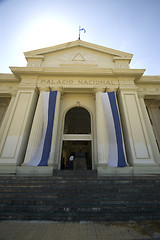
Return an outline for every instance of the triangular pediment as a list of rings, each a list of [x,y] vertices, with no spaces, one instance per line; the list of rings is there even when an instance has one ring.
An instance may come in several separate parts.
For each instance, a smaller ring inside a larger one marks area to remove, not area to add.
[[[79,40],[76,41],[70,42],[46,48],[44,48],[27,52],[24,53],[26,58],[28,62],[28,67],[38,67],[40,66],[45,67],[49,67],[70,66],[83,66],[110,68],[114,68],[117,63],[117,61],[122,60],[124,61],[118,64],[124,65],[123,64],[125,59],[129,63],[132,57],[132,54],[123,52],[109,48],[90,43]]]
[[[119,57],[126,57],[131,58],[133,55],[129,53],[124,52],[109,48],[102,46],[87,42],[81,40],[77,40],[75,41],[66,43],[49,47],[35,50],[26,52],[24,54],[25,56],[38,55],[43,55],[49,53],[58,51],[71,48],[78,46],[85,47],[93,50],[98,51],[109,54]]]

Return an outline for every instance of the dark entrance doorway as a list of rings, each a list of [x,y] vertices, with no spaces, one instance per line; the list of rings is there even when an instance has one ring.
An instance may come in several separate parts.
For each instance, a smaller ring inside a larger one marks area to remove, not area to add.
[[[91,148],[91,141],[63,141],[62,154],[61,169],[70,169],[69,162],[69,158],[72,154],[74,156],[73,169],[74,170],[83,170],[92,169],[92,165]]]
[[[66,114],[65,119],[64,130],[64,134],[90,134],[91,132],[91,123],[90,114],[85,108],[79,107],[73,107],[75,108],[71,108]]]
[[[69,158],[72,154],[74,156],[73,167],[74,170],[83,170],[92,169],[92,161],[91,140],[91,119],[90,114],[85,108],[81,107],[74,107],[69,110],[68,111],[65,116],[64,126],[63,139],[62,149],[61,162],[61,169],[69,169]]]

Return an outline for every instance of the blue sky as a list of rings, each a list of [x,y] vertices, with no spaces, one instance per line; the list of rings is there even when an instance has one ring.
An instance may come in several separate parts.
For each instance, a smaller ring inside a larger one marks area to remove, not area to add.
[[[10,73],[9,65],[19,67],[26,66],[26,61],[24,57],[23,52],[51,46],[78,39],[78,33],[79,25],[85,28],[87,32],[81,34],[81,39],[85,41],[134,54],[131,64],[131,68],[139,68],[146,69],[145,75],[160,75],[160,0],[80,0],[31,0],[0,0],[0,73]]]

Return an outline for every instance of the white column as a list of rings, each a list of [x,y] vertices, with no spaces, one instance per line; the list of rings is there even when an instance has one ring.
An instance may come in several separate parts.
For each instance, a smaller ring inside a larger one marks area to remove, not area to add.
[[[143,114],[146,127],[148,135],[152,150],[153,154],[153,156],[155,160],[159,165],[160,163],[160,155],[156,141],[156,140],[153,130],[149,117],[147,111],[146,106],[144,100],[144,96],[139,95],[139,100],[141,108]]]
[[[36,110],[35,115],[33,122],[29,140],[25,157],[24,164],[22,165],[27,165],[27,163],[31,160],[34,153],[37,148],[40,141],[43,127],[42,107],[42,97],[41,99],[42,92],[48,92],[49,90],[56,91],[57,91],[56,105],[55,110],[54,120],[53,127],[52,138],[51,149],[49,158],[48,162],[48,166],[53,166],[55,163],[57,159],[56,155],[58,151],[57,146],[58,148],[58,138],[57,134],[59,122],[59,113],[60,105],[61,91],[60,89],[40,88],[39,87],[40,92]]]
[[[128,162],[132,165],[155,165],[155,161],[154,161],[152,152],[147,133],[139,101],[136,89],[131,90],[127,89],[120,89],[119,92],[118,96],[120,109],[123,128],[124,132],[125,142],[127,152]]]
[[[107,165],[109,154],[109,147],[108,134],[106,125],[105,120],[104,112],[102,103],[100,95],[100,91],[101,92],[105,91],[101,89],[97,89],[96,92],[96,131],[97,149],[97,160],[98,158],[97,164],[105,164]]]
[[[52,88],[52,91],[57,91],[56,105],[55,110],[54,120],[53,127],[52,138],[51,149],[49,158],[48,165],[54,165],[58,167],[58,158],[59,142],[60,140],[58,134],[57,136],[58,130],[59,126],[60,128],[59,115],[60,110],[61,94],[62,92],[60,88],[56,89],[57,88]]]
[[[43,88],[39,88],[40,93],[39,94],[38,102],[36,108],[35,115],[33,121],[32,128],[31,130],[29,139],[26,152],[24,161],[23,165],[25,165],[31,160],[34,153],[37,148],[40,141],[43,127],[43,116],[42,107],[43,103],[42,102],[42,98],[41,96],[43,92],[45,92],[49,91],[49,88],[45,88],[45,87]]]

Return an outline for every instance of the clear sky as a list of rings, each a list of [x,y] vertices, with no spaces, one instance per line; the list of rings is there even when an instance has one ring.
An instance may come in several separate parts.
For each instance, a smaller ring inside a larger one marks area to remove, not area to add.
[[[137,68],[146,69],[145,75],[160,75],[160,0],[73,0],[0,0],[0,73],[10,73],[9,65],[19,67],[26,66],[26,61],[23,52],[51,46],[71,41],[77,40],[79,25],[85,28],[87,32],[81,34],[81,39],[85,41],[122,51],[134,54],[131,64],[131,68]]]

